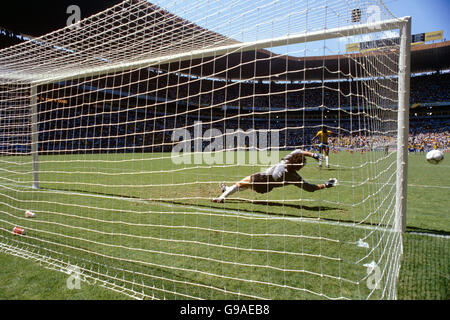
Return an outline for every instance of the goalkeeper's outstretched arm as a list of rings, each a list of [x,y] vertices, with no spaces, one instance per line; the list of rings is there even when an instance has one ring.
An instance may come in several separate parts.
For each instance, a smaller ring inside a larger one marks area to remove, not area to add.
[[[302,181],[294,185],[308,192],[313,192],[325,189],[331,188],[337,186],[337,179],[334,178],[329,180],[323,184],[311,184],[305,181]]]

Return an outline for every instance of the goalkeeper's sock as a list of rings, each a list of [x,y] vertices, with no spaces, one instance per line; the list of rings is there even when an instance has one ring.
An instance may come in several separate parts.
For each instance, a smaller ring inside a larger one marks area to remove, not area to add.
[[[230,196],[235,193],[239,191],[239,189],[236,185],[232,185],[234,186],[227,187],[225,191],[219,198],[219,200],[223,200],[229,196]]]
[[[329,167],[329,156],[327,156],[325,157],[326,163],[326,167]]]
[[[224,184],[226,183],[222,183],[220,187],[221,187],[222,193],[223,193],[227,190],[227,186]]]

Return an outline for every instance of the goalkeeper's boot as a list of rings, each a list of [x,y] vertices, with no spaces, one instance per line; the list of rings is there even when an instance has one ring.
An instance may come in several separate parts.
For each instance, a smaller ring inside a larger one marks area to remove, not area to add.
[[[326,188],[330,188],[335,187],[338,185],[338,180],[335,178],[331,178],[333,179],[330,179],[326,182],[325,183]]]
[[[216,203],[224,203],[224,199],[217,198],[213,198],[211,201],[211,202]]]

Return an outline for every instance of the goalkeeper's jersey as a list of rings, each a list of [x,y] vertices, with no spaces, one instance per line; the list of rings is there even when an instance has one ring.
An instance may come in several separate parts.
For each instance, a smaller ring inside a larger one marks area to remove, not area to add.
[[[288,165],[296,171],[298,171],[303,166],[305,159],[304,157],[297,157],[302,154],[303,154],[303,150],[295,150],[285,157],[283,158],[281,162],[273,166],[266,170],[263,174],[270,176],[276,181],[282,180],[283,174],[289,171],[288,169]],[[303,159],[303,161],[299,163],[299,159]]]

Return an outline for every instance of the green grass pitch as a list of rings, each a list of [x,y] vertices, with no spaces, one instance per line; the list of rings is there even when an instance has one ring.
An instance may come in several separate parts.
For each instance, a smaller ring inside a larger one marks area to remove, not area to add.
[[[212,204],[209,199],[218,195],[220,182],[233,183],[249,174],[262,170],[263,166],[243,165],[174,164],[169,154],[62,155],[40,157],[40,190],[29,189],[32,181],[30,157],[3,157],[0,188],[4,198],[0,205],[0,242],[10,247],[24,248],[34,253],[80,267],[88,273],[100,276],[101,280],[144,293],[146,297],[173,299],[250,299],[259,297],[277,299],[367,298],[378,299],[387,293],[380,290],[367,288],[367,264],[375,260],[383,267],[397,250],[398,234],[384,231],[395,223],[390,214],[395,205],[395,153],[370,152],[364,154],[343,152],[331,155],[332,168],[320,170],[312,158],[300,173],[308,182],[321,183],[333,177],[340,181],[339,187],[311,194],[291,186],[262,195],[247,191],[235,195],[226,204]],[[408,211],[408,231],[416,233],[404,235],[405,247],[397,298],[447,298],[448,258],[448,238],[436,238],[414,234],[423,232],[449,235],[450,229],[447,214],[449,201],[446,197],[450,175],[446,160],[438,166],[428,165],[422,155],[411,155],[409,168]],[[105,293],[100,289],[87,291],[86,298],[115,298],[114,294]],[[11,231],[16,224],[27,229],[27,236],[12,236]],[[26,219],[23,214],[28,208],[38,214],[35,219]],[[430,259],[425,267],[413,262],[422,258]],[[67,287],[62,282],[60,296],[68,297]],[[9,287],[10,294],[0,298],[17,297]],[[368,247],[357,246],[362,239]],[[252,153],[244,153],[247,161]],[[392,281],[385,275],[384,281]]]

